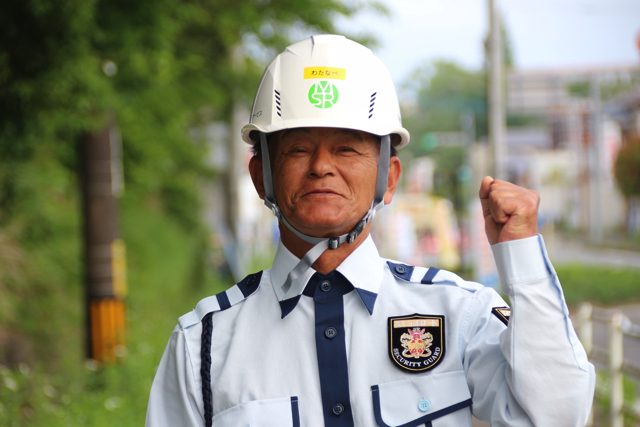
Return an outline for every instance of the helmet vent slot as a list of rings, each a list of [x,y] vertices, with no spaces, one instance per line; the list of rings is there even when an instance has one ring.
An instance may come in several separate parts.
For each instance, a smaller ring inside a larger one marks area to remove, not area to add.
[[[280,93],[276,90],[274,88],[275,95],[275,99],[277,111],[278,116],[280,117],[282,116],[281,112]]]
[[[370,100],[369,110],[369,114],[368,118],[370,119],[373,115],[374,108],[377,92],[376,92],[371,95]]]

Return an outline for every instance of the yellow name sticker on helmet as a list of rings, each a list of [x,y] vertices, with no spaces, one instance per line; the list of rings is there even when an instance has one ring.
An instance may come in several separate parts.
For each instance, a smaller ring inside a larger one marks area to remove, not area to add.
[[[346,80],[346,69],[342,68],[330,67],[305,67],[304,72],[304,79],[317,79],[315,78],[329,79]]]

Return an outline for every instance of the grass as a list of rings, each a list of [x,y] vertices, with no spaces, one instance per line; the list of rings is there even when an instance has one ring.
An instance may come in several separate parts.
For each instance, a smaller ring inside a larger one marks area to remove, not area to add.
[[[600,306],[608,306],[631,303],[640,301],[640,269],[610,269],[602,267],[588,266],[574,264],[554,266],[563,288],[566,301],[568,305],[573,306],[583,301],[587,301]]]
[[[609,390],[610,376],[608,372],[604,370],[597,370],[597,380],[595,397],[594,402],[594,426],[605,427],[610,425],[609,421],[610,407],[610,397]],[[624,375],[623,378],[623,393],[625,406],[634,406],[638,399],[638,381],[634,378]],[[625,427],[636,427],[638,424],[638,419],[632,415],[624,411],[624,418],[623,423]]]

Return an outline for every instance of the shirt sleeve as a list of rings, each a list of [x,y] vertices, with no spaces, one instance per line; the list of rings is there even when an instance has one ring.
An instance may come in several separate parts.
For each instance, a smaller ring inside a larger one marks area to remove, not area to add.
[[[510,297],[511,315],[506,329],[500,318],[492,313],[493,308],[506,305],[494,290],[486,288],[479,292],[470,309],[470,320],[462,338],[464,342],[464,365],[472,394],[474,415],[496,426],[584,426],[589,415],[595,386],[595,371],[574,331],[558,278],[549,260],[542,237],[538,236],[497,244],[492,247],[504,292]]]
[[[174,331],[165,350],[152,385],[149,402],[147,410],[146,427],[173,427],[177,426],[194,427],[205,426],[198,397],[197,383],[195,379],[184,331],[178,325]]]

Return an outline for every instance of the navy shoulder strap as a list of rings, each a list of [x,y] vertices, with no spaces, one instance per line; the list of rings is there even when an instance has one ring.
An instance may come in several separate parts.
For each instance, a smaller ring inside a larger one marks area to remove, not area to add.
[[[203,316],[202,323],[201,346],[201,366],[200,370],[202,382],[202,387],[204,408],[205,426],[207,427],[211,427],[213,414],[212,401],[211,378],[210,372],[211,368],[211,348],[212,326],[212,321],[213,311]]]

